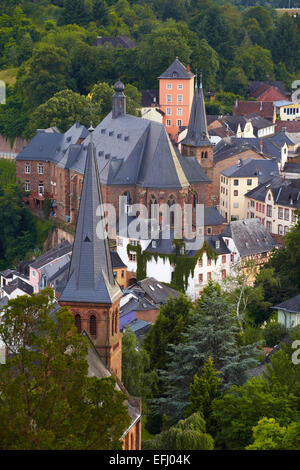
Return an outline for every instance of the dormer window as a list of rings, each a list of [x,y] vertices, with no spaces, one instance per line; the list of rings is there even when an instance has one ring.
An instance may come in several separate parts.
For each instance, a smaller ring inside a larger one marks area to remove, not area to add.
[[[174,78],[178,77],[178,74],[175,70],[172,74],[173,79]]]

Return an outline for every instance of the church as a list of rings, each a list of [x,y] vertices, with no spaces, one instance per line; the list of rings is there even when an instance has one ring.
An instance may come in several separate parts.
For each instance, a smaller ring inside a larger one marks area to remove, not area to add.
[[[122,383],[122,334],[119,327],[120,300],[123,293],[114,277],[108,240],[104,234],[105,228],[102,214],[96,215],[97,208],[102,209],[102,194],[95,148],[92,137],[88,145],[82,188],[82,192],[71,261],[67,283],[61,294],[59,301],[60,305],[69,307],[73,315],[78,332],[87,335],[92,344],[91,350],[94,350],[93,369],[100,372],[100,378],[113,374],[117,381],[117,387],[126,393],[128,397],[126,402],[131,419],[131,424],[123,437],[123,450],[138,450],[141,446],[141,403],[139,399],[129,396]]]

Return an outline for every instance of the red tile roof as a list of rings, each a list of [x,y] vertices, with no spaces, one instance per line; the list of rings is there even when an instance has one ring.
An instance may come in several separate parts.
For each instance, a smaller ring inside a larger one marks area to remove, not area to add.
[[[273,86],[264,85],[258,89],[252,96],[256,98],[257,100],[267,102],[271,102],[285,100],[288,98],[284,95],[278,90]]]
[[[296,133],[300,132],[300,121],[278,121],[277,123],[276,121],[275,131],[276,133],[280,132],[283,128],[286,128],[286,131],[290,133]]]
[[[273,121],[274,114],[274,110],[275,106],[274,106],[273,102],[259,101],[251,101],[241,100],[236,103],[233,110],[233,115],[241,115],[243,116],[256,114],[263,117],[267,118]]]

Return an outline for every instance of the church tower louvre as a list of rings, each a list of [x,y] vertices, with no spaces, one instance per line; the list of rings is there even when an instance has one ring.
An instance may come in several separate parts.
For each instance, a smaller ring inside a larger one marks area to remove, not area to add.
[[[209,178],[213,179],[213,146],[210,141],[208,133],[204,97],[201,78],[199,89],[198,87],[196,75],[195,89],[190,117],[188,126],[187,135],[180,145],[182,145],[181,149],[182,155],[187,157],[191,156],[195,156]]]
[[[121,380],[122,335],[119,330],[119,305],[122,294],[120,288],[114,278],[108,240],[105,234],[105,227],[103,205],[99,173],[96,157],[96,153],[91,134],[91,139],[88,145],[80,205],[71,262],[66,286],[59,300],[60,306],[68,306],[74,316],[75,322],[79,332],[84,330],[88,332],[94,343],[97,350],[107,367]]]

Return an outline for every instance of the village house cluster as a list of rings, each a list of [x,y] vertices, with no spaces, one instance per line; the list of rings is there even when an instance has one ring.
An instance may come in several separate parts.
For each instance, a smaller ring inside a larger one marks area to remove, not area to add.
[[[17,176],[24,184],[27,204],[39,214],[47,198],[51,203],[51,216],[76,228],[74,238],[60,229],[56,245],[35,259],[21,263],[16,270],[9,269],[0,273],[0,308],[19,295],[38,293],[47,285],[54,289],[58,305],[70,307],[79,333],[84,331],[91,343],[93,360],[98,376],[116,375],[121,390],[122,331],[130,326],[140,340],[154,323],[161,308],[170,296],[177,298],[182,290],[195,301],[210,281],[225,282],[242,270],[251,284],[255,277],[249,273],[250,265],[256,272],[268,260],[272,250],[281,246],[283,237],[297,220],[295,209],[300,209],[300,123],[297,119],[300,108],[299,89],[288,99],[280,83],[254,83],[250,94],[256,101],[236,101],[232,116],[207,116],[201,79],[177,59],[159,76],[159,91],[143,90],[140,118],[126,114],[126,100],[123,83],[119,80],[115,83],[111,111],[95,129],[87,129],[77,121],[65,134],[54,128],[38,130],[34,137],[16,156]],[[119,215],[119,199],[125,196],[126,227],[139,221],[140,215],[132,211],[133,204],[143,204],[150,214],[147,223],[151,224],[151,207],[167,205],[171,215],[168,227],[162,227],[162,216],[159,210],[156,236],[133,236],[116,228],[114,240],[107,241],[104,211],[97,212],[103,203],[111,203]],[[202,246],[192,249],[184,229],[178,234],[174,225],[174,210],[176,204],[183,211],[188,204],[192,209],[192,226],[197,232],[196,210],[199,205],[203,206]],[[128,395],[128,407],[132,423],[123,436],[125,449],[139,449],[141,444],[141,403]],[[286,324],[300,323],[299,297],[276,306],[279,321]],[[186,259],[186,269],[181,274],[181,285],[174,288],[174,274],[180,280],[177,263],[178,257]],[[164,228],[169,230],[169,237],[164,236]]]

